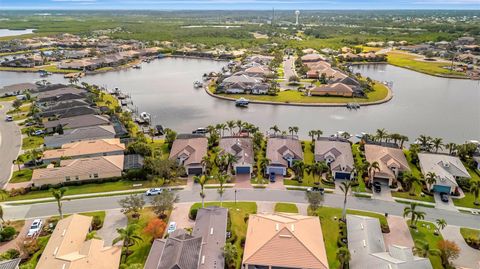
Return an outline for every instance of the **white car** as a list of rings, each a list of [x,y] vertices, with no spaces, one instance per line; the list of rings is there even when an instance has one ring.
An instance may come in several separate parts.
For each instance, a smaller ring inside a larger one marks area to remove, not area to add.
[[[170,222],[169,227],[168,225],[167,233],[169,234],[175,231],[177,226],[176,223],[177,222],[172,222],[174,221]]]
[[[8,116],[5,117],[5,121],[9,122],[13,121],[13,117],[8,115]]]
[[[147,195],[145,196],[151,196],[160,194],[163,190],[164,189],[158,188],[154,188],[147,190],[145,194]]]
[[[37,236],[40,232],[42,228],[43,224],[43,221],[40,219],[35,219],[31,225],[29,230],[27,234],[27,237],[33,237]]]

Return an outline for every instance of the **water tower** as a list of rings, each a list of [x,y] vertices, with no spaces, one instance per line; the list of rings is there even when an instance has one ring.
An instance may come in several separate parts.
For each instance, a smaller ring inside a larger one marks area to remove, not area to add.
[[[299,18],[300,12],[301,11],[297,10],[295,12],[296,19],[296,23],[294,24],[299,25]]]

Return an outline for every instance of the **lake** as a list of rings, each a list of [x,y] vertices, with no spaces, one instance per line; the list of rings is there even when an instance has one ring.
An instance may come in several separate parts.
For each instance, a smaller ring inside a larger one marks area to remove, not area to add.
[[[34,30],[37,30],[35,29],[30,29],[16,30],[4,29],[0,29],[0,37],[15,36],[27,34],[29,34],[33,33]]]
[[[142,64],[142,69],[131,69],[88,76],[80,80],[111,88],[117,87],[130,94],[133,102],[140,112],[145,111],[151,113],[155,124],[160,124],[181,132],[189,132],[197,128],[233,119],[239,119],[253,123],[265,131],[276,123],[284,131],[290,126],[299,126],[301,138],[307,138],[308,131],[312,129],[321,129],[326,134],[332,134],[338,131],[346,131],[352,134],[363,132],[372,132],[381,127],[390,132],[396,132],[409,136],[411,142],[421,134],[444,138],[445,142],[463,143],[467,140],[480,138],[480,81],[450,79],[435,77],[388,65],[364,65],[354,67],[354,72],[359,72],[376,80],[393,82],[393,98],[389,103],[373,106],[366,106],[356,111],[340,107],[305,107],[277,105],[250,104],[248,108],[236,108],[233,102],[213,98],[206,94],[203,89],[194,89],[193,82],[201,79],[203,74],[212,71],[219,71],[225,63],[207,60],[175,58],[165,58]],[[0,72],[0,86],[23,82],[31,82],[40,79],[38,74],[22,73]],[[66,82],[61,75],[53,75],[48,78],[54,82]]]

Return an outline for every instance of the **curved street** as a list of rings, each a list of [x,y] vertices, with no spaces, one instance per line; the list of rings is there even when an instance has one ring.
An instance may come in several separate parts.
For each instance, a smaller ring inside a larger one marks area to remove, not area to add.
[[[0,110],[0,150],[1,154],[0,171],[0,186],[4,186],[8,181],[11,175],[12,171],[12,161],[16,159],[18,155],[21,148],[21,132],[18,126],[15,122],[9,122],[5,121],[6,113],[8,111],[12,108],[12,102],[0,102],[1,107]]]

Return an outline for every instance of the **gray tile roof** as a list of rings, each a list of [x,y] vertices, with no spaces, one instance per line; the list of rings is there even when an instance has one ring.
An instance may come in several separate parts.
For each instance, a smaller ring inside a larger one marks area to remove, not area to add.
[[[330,164],[331,169],[334,171],[344,171],[351,172],[354,168],[354,161],[350,143],[345,141],[325,139],[315,140],[315,161],[323,161],[329,158],[334,160]]]
[[[443,154],[423,153],[419,153],[418,155],[421,171],[425,175],[429,172],[435,173],[437,177],[437,184],[442,185],[454,186],[458,186],[456,181],[456,177],[470,178],[470,175],[461,161],[458,157]]]
[[[18,258],[17,259],[2,261],[0,261],[0,269],[17,269],[21,260],[22,259]]]
[[[113,126],[109,125],[100,125],[96,126],[92,126],[80,128],[75,129],[65,130],[63,135],[45,136],[44,143],[46,147],[59,147],[64,144],[79,141],[89,140],[106,139],[115,138],[115,132]]]
[[[106,125],[110,124],[110,123],[109,119],[103,116],[95,115],[83,115],[79,116],[67,118],[64,118],[57,120],[45,122],[44,125],[45,128],[53,128],[59,125],[60,124],[66,128],[72,129],[77,128],[92,126],[101,125]]]
[[[253,142],[251,138],[239,137],[224,137],[219,141],[219,146],[222,150],[222,153],[229,153],[237,157],[239,159],[236,163],[238,165],[246,164],[251,165],[254,163],[254,159]]]
[[[294,138],[286,137],[269,137],[267,143],[266,157],[270,160],[270,164],[277,165],[282,165],[286,167],[288,166],[288,162],[285,158],[290,155],[294,160],[299,159],[303,160],[303,152],[301,144],[299,140]]]

